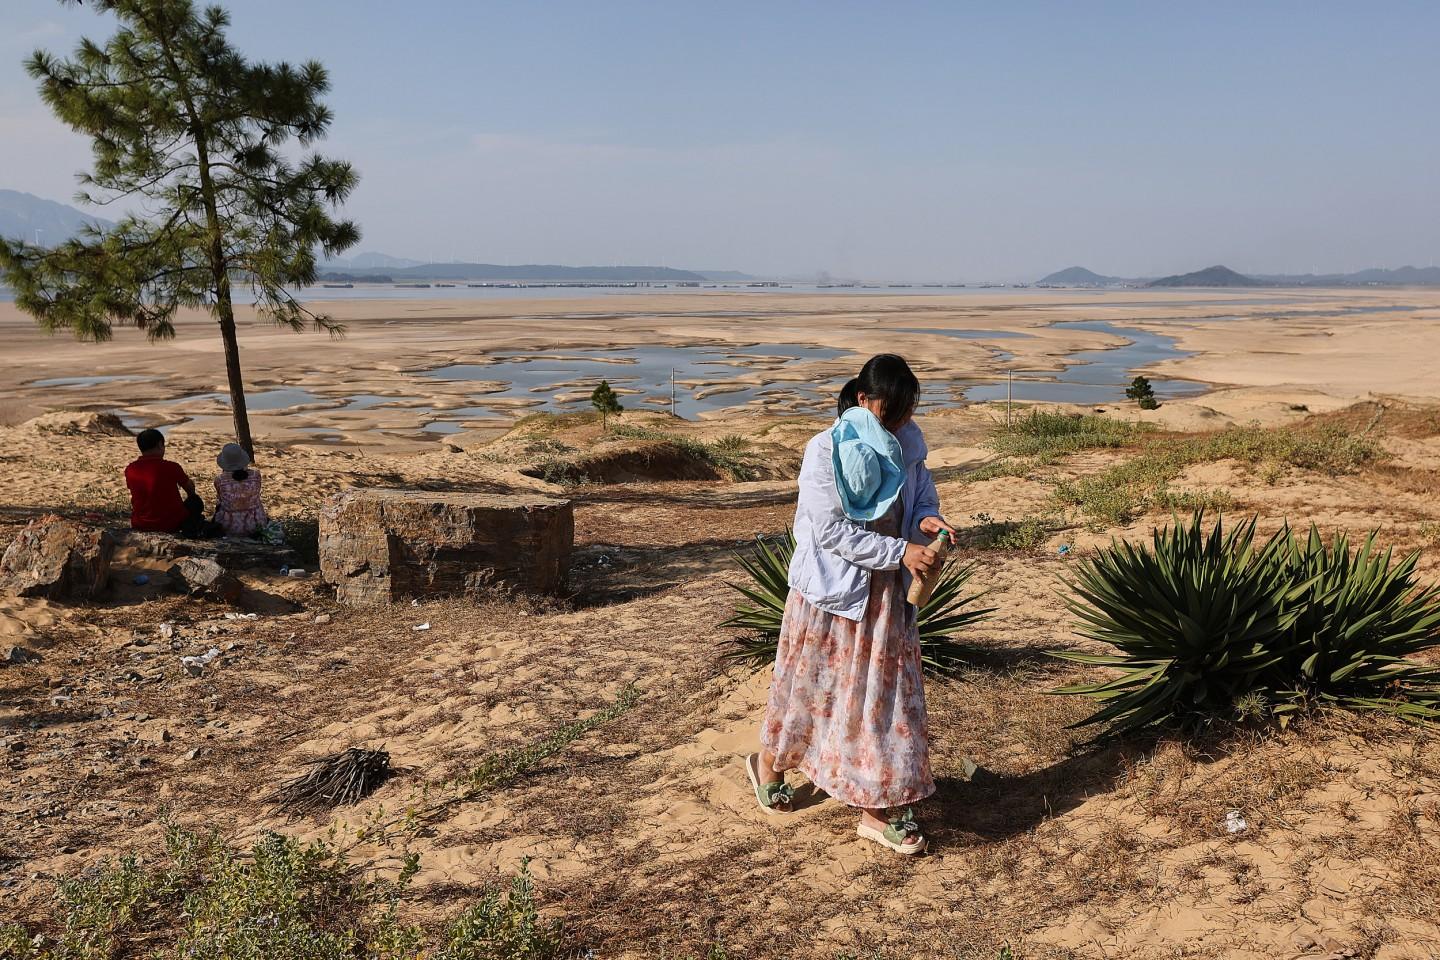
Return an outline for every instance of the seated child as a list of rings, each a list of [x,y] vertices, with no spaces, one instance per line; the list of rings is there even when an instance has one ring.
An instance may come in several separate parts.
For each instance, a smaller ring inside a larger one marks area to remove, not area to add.
[[[234,537],[252,537],[260,533],[269,522],[261,500],[261,473],[253,468],[251,459],[243,447],[236,443],[227,443],[216,459],[223,472],[214,481],[217,497],[214,521],[223,531],[224,535]]]
[[[179,464],[165,459],[166,442],[163,433],[154,429],[145,429],[135,437],[141,456],[126,467],[124,474],[132,499],[131,527],[136,530],[164,532],[189,537],[199,536],[203,529],[203,505],[196,494],[195,485]],[[182,499],[181,490],[187,495]]]

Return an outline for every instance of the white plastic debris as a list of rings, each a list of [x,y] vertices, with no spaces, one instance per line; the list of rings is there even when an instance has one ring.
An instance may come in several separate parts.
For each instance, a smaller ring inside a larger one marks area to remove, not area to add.
[[[1228,833],[1233,834],[1243,833],[1249,826],[1239,810],[1231,810],[1227,812],[1224,821],[1224,825]]]
[[[247,613],[227,612],[222,616],[227,620],[236,620],[253,621],[259,618],[258,613]]]
[[[301,579],[308,578],[310,574],[306,570],[298,568],[290,568],[287,573],[287,576],[291,578]]]
[[[198,676],[203,672],[204,668],[221,655],[220,648],[212,647],[206,653],[196,656],[185,656],[181,658],[182,666],[193,676]]]
[[[166,622],[168,623],[161,623],[158,627],[158,632],[161,637],[168,639],[173,637],[175,633],[175,628],[173,624]]]
[[[413,631],[418,632],[431,630],[431,625],[428,621],[411,627]]]

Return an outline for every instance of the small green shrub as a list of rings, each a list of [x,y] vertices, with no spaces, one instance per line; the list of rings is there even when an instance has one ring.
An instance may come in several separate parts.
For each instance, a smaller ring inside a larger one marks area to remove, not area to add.
[[[26,960],[99,960],[126,955],[195,960],[354,960],[358,957],[410,960],[432,957],[448,960],[553,960],[565,953],[561,924],[539,917],[528,872],[524,865],[506,893],[492,887],[447,926],[434,951],[426,950],[423,929],[399,920],[397,910],[404,883],[361,880],[343,853],[321,841],[306,843],[277,834],[267,834],[245,854],[227,845],[215,834],[194,832],[167,826],[165,859],[151,866],[130,855],[59,884],[53,926],[60,931],[55,938],[34,934],[17,925],[0,926],[0,957]]]
[[[1103,706],[1079,725],[1102,725],[1115,736],[1155,725],[1191,726],[1262,710],[1285,721],[1294,711],[1322,705],[1379,710],[1416,718],[1440,718],[1440,671],[1405,659],[1409,654],[1440,643],[1440,588],[1419,589],[1415,577],[1416,553],[1394,564],[1390,553],[1376,553],[1373,535],[1355,552],[1342,535],[1327,547],[1314,529],[1302,543],[1286,528],[1257,548],[1254,518],[1227,531],[1219,519],[1206,534],[1201,511],[1188,523],[1154,530],[1150,548],[1119,541],[1079,564],[1071,582],[1070,608],[1079,619],[1081,635],[1113,645],[1118,653],[1093,655],[1054,650],[1062,660],[1121,669],[1119,677],[1063,688],[1056,693],[1086,696]]]
[[[740,605],[732,616],[719,625],[743,631],[741,635],[725,643],[724,658],[758,667],[774,661],[788,593],[788,568],[795,549],[794,533],[788,531],[772,543],[758,537],[749,555],[737,555],[737,561],[749,577],[749,582],[729,584],[750,602]],[[928,675],[951,676],[961,665],[964,647],[953,637],[958,631],[988,616],[995,608],[974,609],[974,605],[984,594],[964,594],[964,589],[976,566],[954,557],[947,560],[939,582],[927,604],[917,612],[923,668]]]
[[[563,926],[558,921],[547,921],[539,915],[534,898],[533,884],[527,870],[522,868],[505,894],[493,888],[485,892],[479,900],[446,926],[442,947],[432,955],[433,960],[551,960],[566,954]]]
[[[1150,497],[1150,504],[1154,507],[1181,513],[1192,513],[1198,510],[1213,513],[1223,513],[1234,505],[1233,497],[1229,491],[1217,488],[1213,489],[1176,490],[1166,487],[1158,490]]]
[[[972,545],[985,549],[1026,551],[1035,549],[1054,532],[1062,527],[1061,522],[1050,516],[1029,516],[1016,520],[1008,519],[996,521],[987,512],[971,515],[977,525],[966,531]]]
[[[1132,446],[1151,428],[1147,425],[1092,415],[1078,415],[1032,410],[1025,416],[1016,418],[1009,424],[998,423],[989,440],[990,446],[1004,456],[1060,455],[1093,448],[1114,448]]]

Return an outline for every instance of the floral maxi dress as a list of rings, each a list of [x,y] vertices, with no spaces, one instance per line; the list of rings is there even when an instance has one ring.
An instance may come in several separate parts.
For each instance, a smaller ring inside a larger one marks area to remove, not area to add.
[[[876,809],[901,806],[921,800],[935,791],[929,760],[927,720],[918,633],[912,609],[905,598],[901,570],[871,572],[869,599],[861,622],[818,610],[792,588],[787,600],[761,737],[764,748],[776,756],[776,769],[799,769],[821,790],[850,806]],[[894,512],[874,525],[875,531],[894,536],[899,525]]]
[[[261,500],[261,476],[258,470],[250,468],[244,480],[236,480],[231,473],[223,473],[215,478],[216,498],[215,522],[223,528],[226,536],[239,537],[253,536],[269,522]]]

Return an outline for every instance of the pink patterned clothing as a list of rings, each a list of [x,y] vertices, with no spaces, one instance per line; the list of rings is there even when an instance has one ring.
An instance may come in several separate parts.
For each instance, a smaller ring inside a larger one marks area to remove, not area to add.
[[[215,520],[224,530],[226,536],[245,537],[253,536],[269,522],[261,500],[261,473],[253,467],[248,469],[245,480],[236,480],[231,472],[226,472],[217,476],[214,482],[217,494]]]
[[[929,760],[928,731],[918,632],[899,569],[871,573],[870,592],[863,619],[858,622],[817,609],[792,588],[787,600],[760,741],[776,757],[776,769],[800,769],[821,790],[850,806],[876,809],[903,806],[921,800],[935,791]],[[890,533],[898,525],[893,515],[875,523],[877,532]]]

